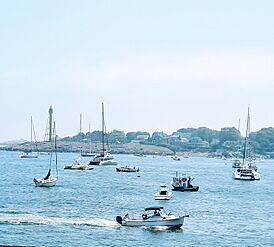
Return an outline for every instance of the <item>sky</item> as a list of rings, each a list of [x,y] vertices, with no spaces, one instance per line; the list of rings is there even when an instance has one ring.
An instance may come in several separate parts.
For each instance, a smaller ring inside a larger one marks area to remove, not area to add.
[[[170,1],[158,0],[57,0],[17,0],[7,1],[1,0],[0,5],[0,100],[1,106],[0,141],[22,139],[30,140],[30,119],[32,115],[37,139],[42,141],[45,135],[49,106],[53,107],[58,135],[62,137],[76,135],[79,131],[80,114],[82,114],[82,130],[87,133],[90,122],[92,131],[100,129],[101,121],[101,103],[104,102],[107,130],[141,131],[163,131],[170,134],[180,128],[204,126],[213,129],[219,130],[223,127],[237,127],[240,119],[240,131],[244,133],[248,105],[250,106],[251,122],[251,132],[266,127],[274,127],[274,116],[272,108],[274,104],[274,45],[273,16],[274,1],[258,0],[225,1],[213,0],[174,0]]]

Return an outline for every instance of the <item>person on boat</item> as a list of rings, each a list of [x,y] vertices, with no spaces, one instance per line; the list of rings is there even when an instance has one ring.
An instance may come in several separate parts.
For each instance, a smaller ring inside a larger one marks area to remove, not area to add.
[[[155,210],[154,212],[154,216],[160,216],[160,215],[159,211]]]
[[[191,179],[192,180],[190,176],[189,175],[187,182],[187,188],[192,188],[193,187],[191,183]]]
[[[147,219],[148,217],[149,216],[145,213],[143,214],[142,215],[143,220]]]

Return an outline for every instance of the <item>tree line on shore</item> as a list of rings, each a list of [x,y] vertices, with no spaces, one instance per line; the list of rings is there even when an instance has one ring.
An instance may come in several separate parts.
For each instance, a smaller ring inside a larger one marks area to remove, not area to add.
[[[219,131],[210,129],[206,127],[201,127],[199,128],[182,128],[169,135],[163,132],[155,132],[152,134],[142,131],[130,132],[126,133],[123,131],[114,130],[104,134],[105,138],[105,141],[111,144],[122,144],[131,142],[135,142],[143,144],[153,145],[166,147],[175,152],[182,151],[215,152],[227,153],[231,152],[240,154],[242,150],[244,139],[240,132],[234,127],[224,127]],[[270,127],[268,128],[263,128],[256,132],[251,132],[249,139],[250,145],[249,145],[254,153],[264,155],[274,153],[274,128]],[[93,131],[94,132],[80,133],[74,136],[62,138],[63,141],[98,142],[102,140],[102,132],[97,130]]]

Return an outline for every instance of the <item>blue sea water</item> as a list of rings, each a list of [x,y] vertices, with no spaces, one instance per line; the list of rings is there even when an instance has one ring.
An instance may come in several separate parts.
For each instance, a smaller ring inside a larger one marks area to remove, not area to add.
[[[155,156],[137,157],[130,155],[115,155],[115,159],[122,165],[131,165],[140,167],[141,173],[117,173],[114,166],[99,166],[90,171],[81,171],[63,170],[63,166],[72,162],[77,158],[77,154],[69,153],[58,154],[59,179],[57,185],[51,188],[35,188],[32,178],[46,175],[49,163],[49,156],[41,156],[37,159],[20,159],[17,152],[10,152],[0,151],[0,158],[0,245],[51,246],[274,246],[274,209],[273,205],[274,191],[274,160],[268,160],[257,164],[262,176],[261,181],[237,181],[232,179],[231,161],[200,157],[184,158],[180,161],[175,161],[168,157]],[[163,205],[167,212],[189,213],[190,217],[186,219],[182,230],[168,230],[164,228],[148,229],[123,227],[116,223],[115,217],[127,213],[140,216],[144,208],[153,205]],[[153,196],[159,189],[159,184],[169,184],[177,171],[191,175],[195,178],[192,184],[200,186],[200,191],[196,193],[173,192],[173,198],[169,201],[154,201]]]

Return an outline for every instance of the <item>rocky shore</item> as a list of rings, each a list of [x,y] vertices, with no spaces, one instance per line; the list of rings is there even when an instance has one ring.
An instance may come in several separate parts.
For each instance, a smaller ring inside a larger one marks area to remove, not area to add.
[[[109,151],[114,154],[141,154],[162,155],[171,155],[174,153],[170,149],[163,147],[152,145],[146,145],[138,143],[127,143],[123,144],[110,144],[108,150]],[[89,152],[91,148],[91,152],[100,152],[102,149],[102,145],[100,142],[96,143],[92,143],[91,146],[87,143],[82,142],[58,141],[57,144],[57,152]],[[0,147],[1,150],[14,151],[27,151],[31,150],[31,143],[29,142],[18,144],[13,144],[7,145]],[[49,152],[53,149],[49,142],[37,142],[33,148],[34,151],[43,152]]]

